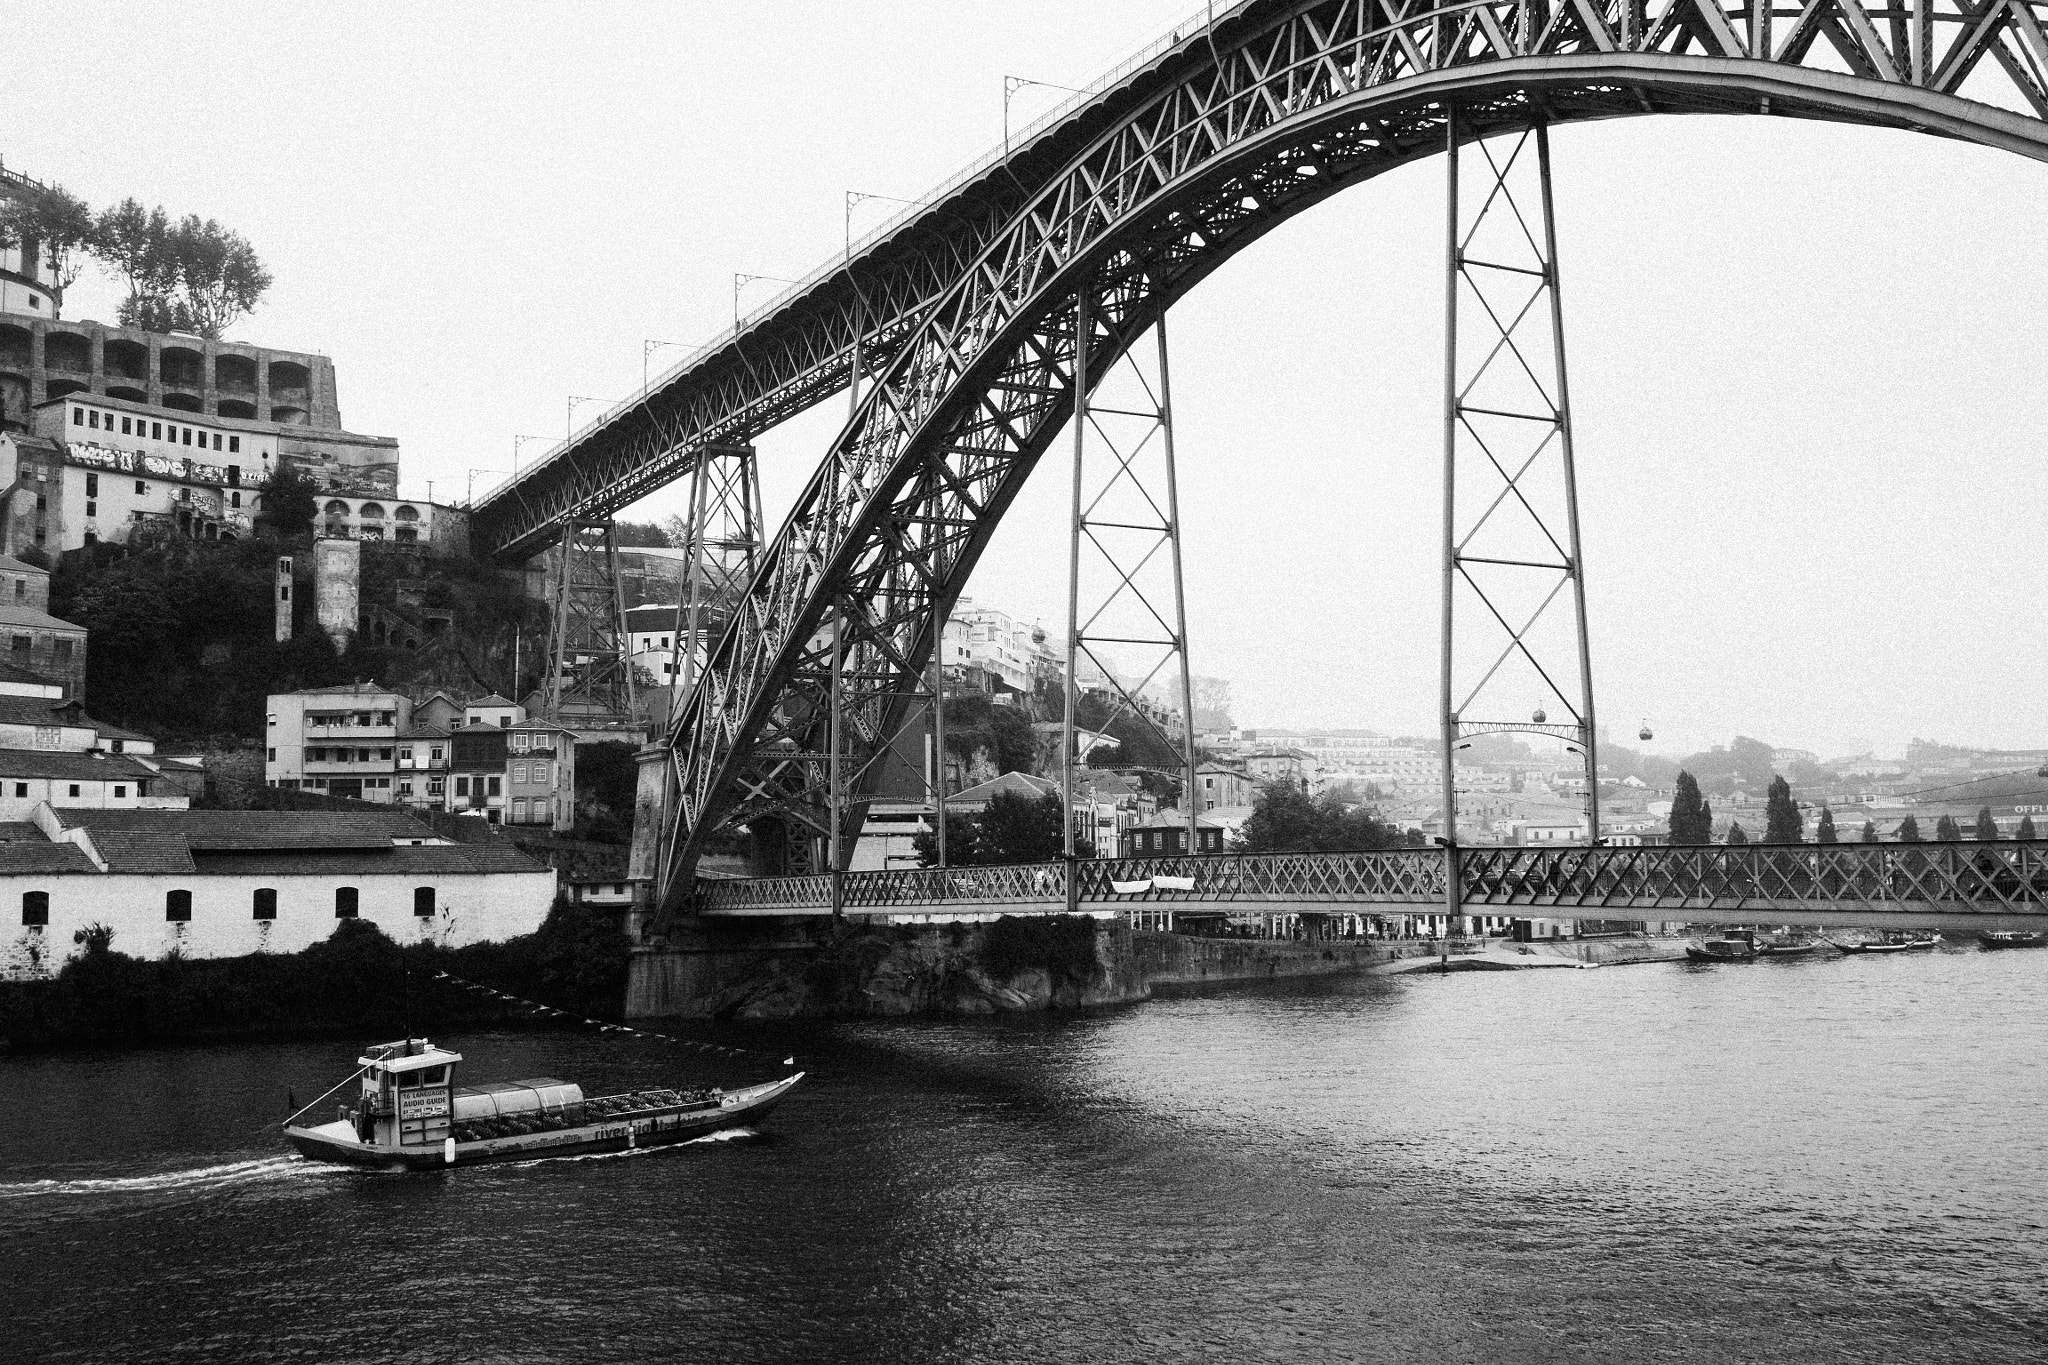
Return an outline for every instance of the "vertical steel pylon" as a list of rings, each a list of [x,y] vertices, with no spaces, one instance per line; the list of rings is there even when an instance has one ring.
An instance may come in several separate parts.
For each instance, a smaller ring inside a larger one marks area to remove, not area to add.
[[[1174,757],[1181,772],[1188,852],[1198,852],[1194,735],[1167,337],[1164,313],[1154,325],[1153,361],[1147,366],[1140,337],[1121,347],[1106,346],[1105,319],[1084,288],[1076,304],[1075,402],[1062,779],[1067,812],[1065,841],[1070,909],[1079,886],[1071,864],[1077,850],[1074,806],[1080,698],[1090,684],[1105,704],[1104,730],[1121,717],[1135,716]],[[1092,362],[1097,350],[1122,356],[1098,376]]]
[[[1539,733],[1560,739],[1582,756],[1586,773],[1589,840],[1599,840],[1596,740],[1570,409],[1558,278],[1549,148],[1545,126],[1469,147],[1473,198],[1465,200],[1456,116],[1447,121],[1447,228],[1441,639],[1442,795],[1452,874],[1447,880],[1448,913],[1458,915],[1456,753],[1474,735],[1507,731]],[[1531,705],[1527,721],[1514,714]]]
[[[764,536],[755,449],[750,445],[715,445],[704,448],[691,475],[689,512],[684,546],[686,578],[679,599],[670,677],[672,710],[679,707],[697,679],[758,566]]]
[[[633,693],[630,657],[623,621],[623,601],[617,568],[615,539],[611,520],[575,520],[564,523],[549,586],[551,608],[549,671],[543,689],[545,717],[558,723],[627,721],[633,716]]]

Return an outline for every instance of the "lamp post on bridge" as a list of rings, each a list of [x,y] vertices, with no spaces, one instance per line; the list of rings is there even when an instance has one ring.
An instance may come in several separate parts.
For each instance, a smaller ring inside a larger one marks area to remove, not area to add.
[[[742,320],[740,309],[741,292],[744,286],[756,282],[775,282],[794,285],[799,282],[785,277],[778,277],[769,275],[734,272],[734,333],[736,337],[741,330]]]
[[[663,348],[671,348],[700,353],[711,348],[705,344],[691,344],[655,339],[643,339],[643,397],[647,394],[651,382],[649,370],[649,362],[652,354]]]
[[[566,404],[564,444],[573,438],[573,415],[576,408],[579,404],[596,402],[600,403],[608,401],[600,398],[585,396],[568,396]]]
[[[524,444],[531,441],[538,441],[549,440],[553,438],[536,435],[514,435],[513,440],[512,463],[512,472],[516,475],[519,468],[519,455]]]

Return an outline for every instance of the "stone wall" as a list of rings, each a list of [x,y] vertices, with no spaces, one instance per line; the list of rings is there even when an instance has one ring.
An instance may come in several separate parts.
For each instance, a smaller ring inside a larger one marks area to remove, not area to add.
[[[1195,984],[1335,974],[1367,968],[1389,960],[1397,950],[1377,941],[1343,940],[1322,942],[1262,939],[1202,938],[1167,932],[1139,931],[1133,935],[1136,966],[1151,985]]]
[[[174,951],[193,958],[233,957],[259,952],[297,952],[330,936],[336,925],[335,887],[347,884],[358,888],[358,914],[398,943],[429,941],[449,948],[534,933],[553,904],[557,877],[552,868],[532,872],[433,876],[416,873],[343,876],[73,873],[0,875],[0,979],[28,979],[56,972],[65,959],[80,951],[74,936],[93,923],[113,929],[113,948],[135,958],[158,958]],[[48,926],[28,928],[21,923],[25,892],[48,894]],[[191,919],[177,923],[166,919],[166,893],[175,889],[191,891]],[[253,919],[253,892],[260,887],[276,889],[276,919]],[[421,885],[434,886],[436,911],[431,917],[414,914],[414,890]]]
[[[989,924],[881,926],[794,920],[711,925],[674,932],[663,947],[636,950],[628,983],[627,1017],[791,1018],[969,1015],[1079,1008],[1144,999],[1150,992],[1133,954],[1131,932],[1116,922],[1098,922],[1093,963],[1084,969],[1028,966],[1000,980],[988,967]]]

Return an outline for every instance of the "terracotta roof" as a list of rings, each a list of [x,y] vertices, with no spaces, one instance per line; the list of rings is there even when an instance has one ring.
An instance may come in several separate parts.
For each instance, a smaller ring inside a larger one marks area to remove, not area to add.
[[[397,738],[407,740],[447,738],[450,733],[449,729],[429,724],[416,724],[402,728],[398,731]]]
[[[90,832],[92,843],[100,853],[110,872],[152,874],[194,871],[195,866],[191,851],[182,835],[176,833],[103,829]]]
[[[49,571],[35,566],[12,556],[0,554],[0,571],[27,573],[39,573],[47,576]]]
[[[393,690],[382,686],[372,681],[315,688],[305,688],[288,695],[397,695]]]
[[[95,873],[97,868],[83,851],[72,844],[51,842],[34,823],[0,822],[0,872],[9,873]]]
[[[55,812],[66,828],[86,828],[96,840],[103,831],[176,835],[195,851],[318,850],[379,850],[390,847],[394,839],[437,839],[434,831],[403,813],[341,811],[77,810],[60,808]]]
[[[10,602],[0,602],[0,625],[84,633],[85,627],[61,619],[20,603]]]
[[[466,703],[466,708],[498,708],[513,707],[518,705],[510,699],[494,693],[479,699]]]
[[[72,725],[83,728],[98,728],[98,723],[79,712],[75,720],[67,719],[62,710],[68,703],[58,698],[34,697],[0,693],[0,723],[20,725]]]
[[[132,756],[87,752],[0,748],[0,780],[31,778],[64,781],[147,781],[159,775]]]
[[[194,868],[200,875],[245,875],[343,877],[369,875],[430,875],[544,872],[547,867],[505,840],[487,843],[410,846],[401,844],[381,851],[320,850],[241,852],[199,851],[194,858]]]

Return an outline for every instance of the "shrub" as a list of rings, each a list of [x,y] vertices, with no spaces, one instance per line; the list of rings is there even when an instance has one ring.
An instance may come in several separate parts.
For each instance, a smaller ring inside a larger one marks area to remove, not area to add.
[[[984,938],[983,961],[992,978],[1007,981],[1026,969],[1044,967],[1055,983],[1064,978],[1078,985],[1092,980],[1097,970],[1095,943],[1098,927],[1093,917],[1064,915],[1019,917],[1005,915],[988,927]]]

